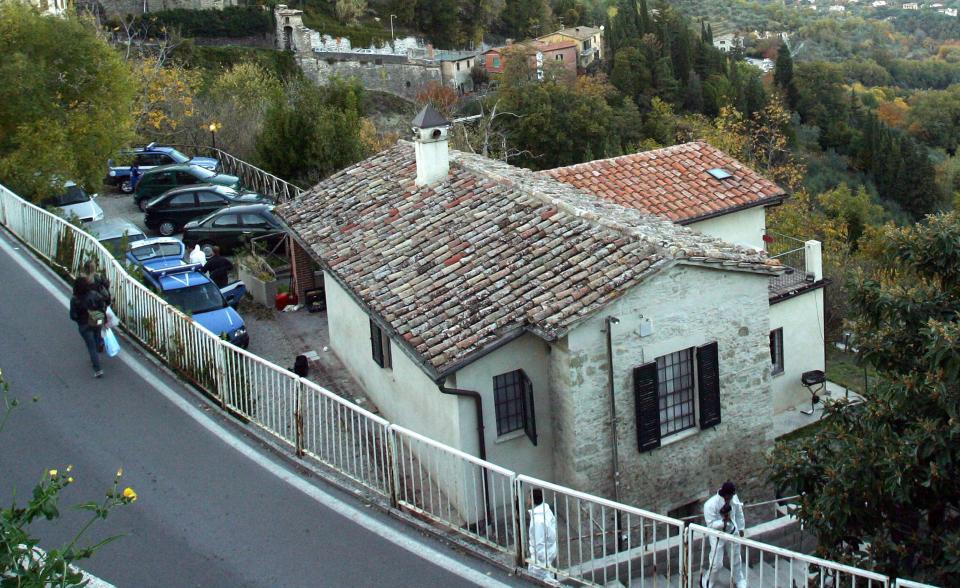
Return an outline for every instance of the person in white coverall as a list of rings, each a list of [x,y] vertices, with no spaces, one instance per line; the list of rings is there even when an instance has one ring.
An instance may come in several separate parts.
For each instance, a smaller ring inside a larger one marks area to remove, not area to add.
[[[531,575],[539,579],[549,581],[554,580],[554,575],[544,568],[556,565],[557,551],[557,531],[556,518],[549,505],[544,502],[542,490],[538,489],[532,489],[532,501],[533,507],[528,510],[530,520],[528,534],[531,561],[528,565],[528,570]]]
[[[708,527],[728,533],[744,536],[745,522],[742,503],[736,494],[736,487],[732,482],[726,481],[717,493],[704,503],[704,518]],[[710,537],[710,553],[705,573],[701,576],[702,588],[713,588],[718,586],[715,576],[723,566],[724,551],[726,551],[730,562],[731,574],[730,585],[736,588],[746,588],[747,585],[739,545],[733,542]]]

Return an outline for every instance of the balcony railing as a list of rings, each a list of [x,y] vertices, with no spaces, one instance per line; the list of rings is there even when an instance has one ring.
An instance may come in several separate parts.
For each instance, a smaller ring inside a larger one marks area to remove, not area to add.
[[[777,296],[791,292],[805,285],[815,283],[817,279],[817,269],[820,265],[820,259],[808,259],[808,249],[807,242],[790,236],[772,232],[767,233],[775,239],[768,247],[768,253],[771,258],[779,260],[785,270],[782,274],[771,278],[769,284],[770,297]]]

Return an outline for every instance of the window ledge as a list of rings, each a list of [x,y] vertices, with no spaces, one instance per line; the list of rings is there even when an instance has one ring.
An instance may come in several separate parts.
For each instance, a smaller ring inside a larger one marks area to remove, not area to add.
[[[781,371],[771,372],[771,377],[776,378],[782,376],[785,374],[785,370],[779,370]]]
[[[500,436],[493,443],[498,444],[509,442],[522,437],[526,436],[525,430],[520,429]]]
[[[692,428],[670,436],[666,438],[662,438],[660,446],[661,448],[687,439],[700,433],[700,430],[698,427]]]

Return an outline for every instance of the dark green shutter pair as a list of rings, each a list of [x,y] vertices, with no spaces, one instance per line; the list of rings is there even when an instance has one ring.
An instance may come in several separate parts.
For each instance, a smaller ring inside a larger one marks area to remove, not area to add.
[[[655,361],[635,368],[633,375],[638,449],[641,453],[659,447],[661,442],[660,429],[659,386],[657,365]],[[701,429],[713,427],[721,422],[718,348],[716,341],[697,348],[696,356],[699,400],[699,425]]]

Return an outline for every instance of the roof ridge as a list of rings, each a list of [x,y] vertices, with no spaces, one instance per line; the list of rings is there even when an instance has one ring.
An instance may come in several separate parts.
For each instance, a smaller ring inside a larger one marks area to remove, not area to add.
[[[675,260],[693,259],[710,262],[741,262],[756,270],[771,270],[765,252],[730,243],[674,223],[668,219],[609,201],[542,173],[516,167],[504,162],[451,149],[451,159],[469,171],[515,187],[523,194],[545,203],[594,225],[652,245],[664,257]]]
[[[678,144],[645,151],[640,151],[607,158],[593,160],[585,162],[543,170],[538,173],[552,175],[552,172],[556,172],[560,170],[575,170],[598,163],[615,162],[641,156],[651,156],[655,154],[671,154],[678,151],[683,151],[691,148],[695,145],[701,148],[705,147],[719,151],[719,150],[703,140],[699,139]]]

